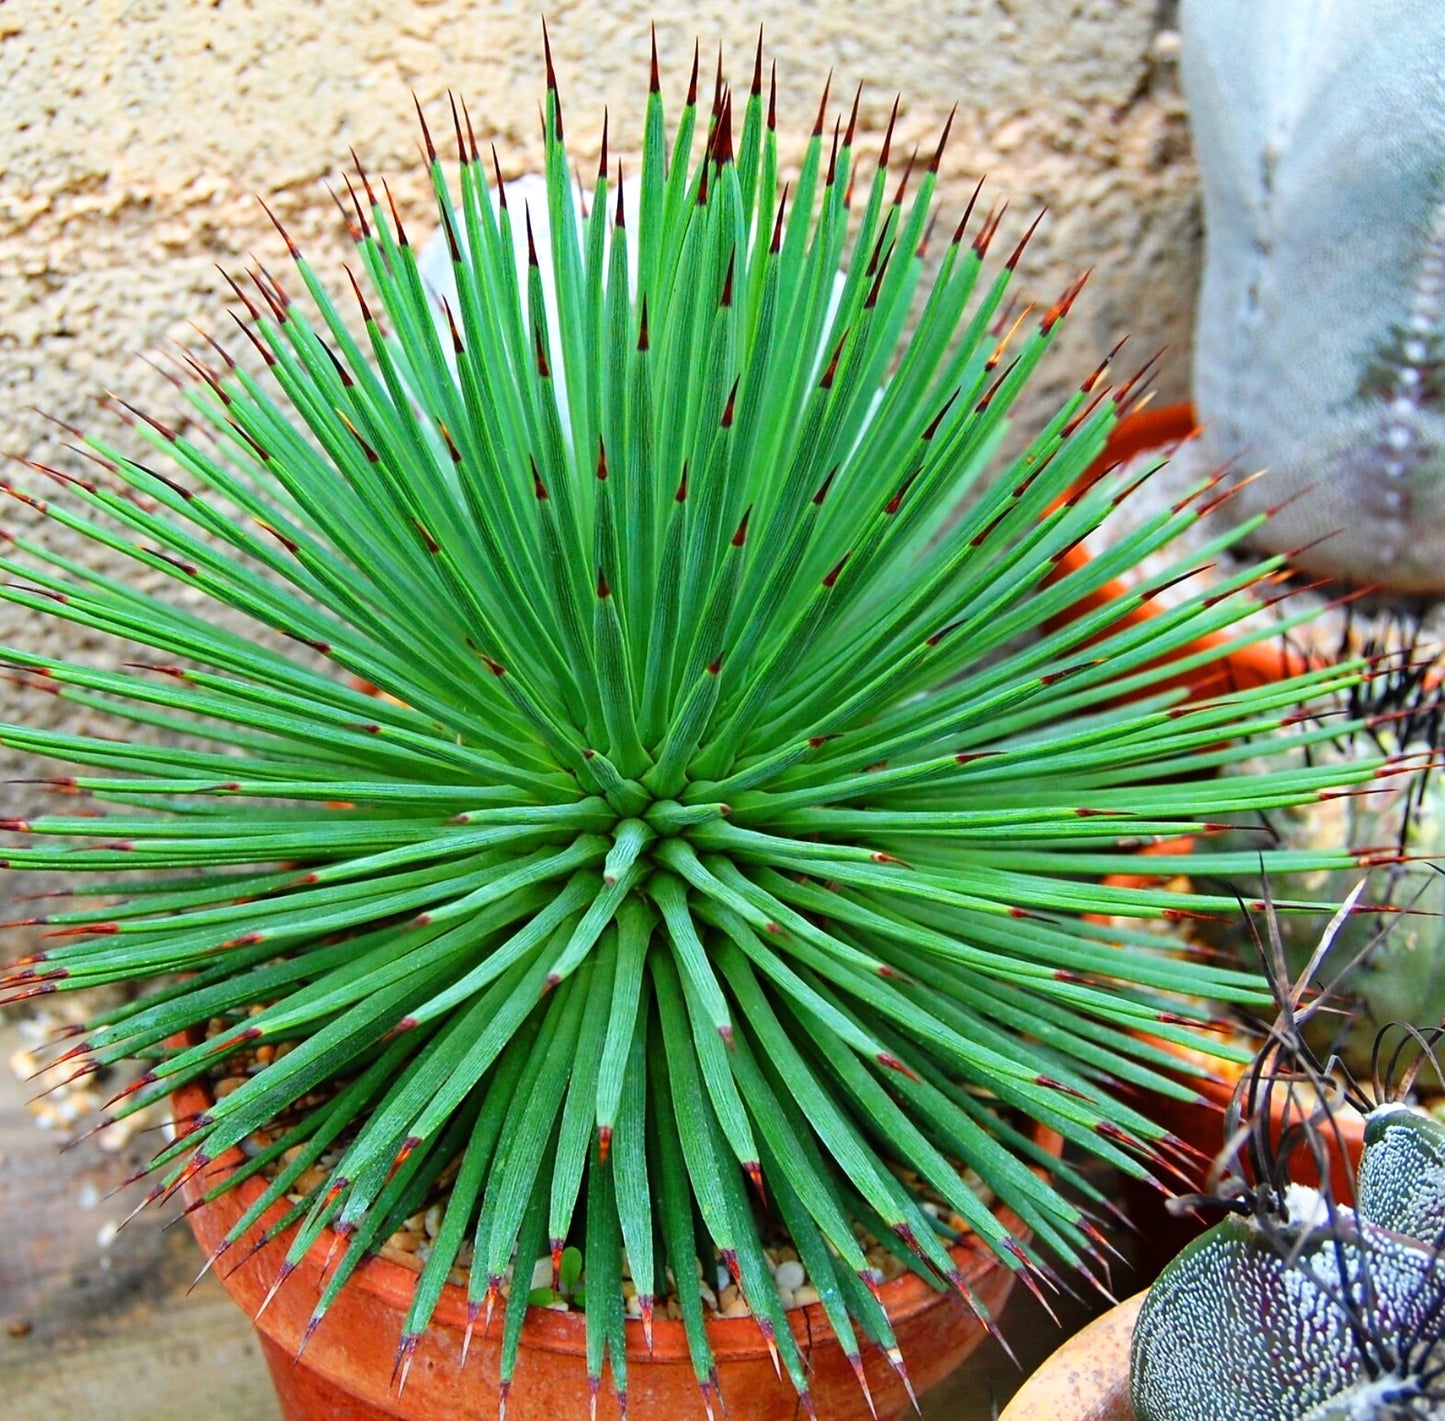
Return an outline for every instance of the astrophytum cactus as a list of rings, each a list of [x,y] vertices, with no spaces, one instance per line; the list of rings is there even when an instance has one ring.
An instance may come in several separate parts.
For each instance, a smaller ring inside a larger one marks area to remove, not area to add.
[[[1432,1118],[1391,1102],[1368,1115],[1356,1211],[1303,1186],[1255,1191],[1253,1210],[1230,1216],[1184,1250],[1150,1288],[1134,1330],[1131,1386],[1137,1421],[1417,1421],[1442,1415],[1445,1398],[1445,1128]]]

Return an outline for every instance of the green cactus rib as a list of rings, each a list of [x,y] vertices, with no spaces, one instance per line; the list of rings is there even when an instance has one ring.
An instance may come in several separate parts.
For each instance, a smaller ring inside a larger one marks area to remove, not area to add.
[[[425,140],[455,294],[435,301],[397,214],[359,173],[348,212],[362,272],[345,316],[293,245],[302,297],[259,269],[238,290],[249,353],[193,350],[185,423],[123,411],[154,462],[92,438],[100,473],[63,474],[56,502],[14,489],[97,554],[96,563],[17,536],[0,557],[7,600],[129,645],[121,670],[10,648],[15,674],[84,710],[94,732],[0,726],[0,744],[67,765],[55,787],[83,796],[88,812],[6,822],[9,866],[75,875],[76,901],[44,916],[42,948],[0,977],[0,1002],[123,981],[152,989],[96,1017],[68,1061],[95,1068],[137,1054],[149,1068],[111,1113],[134,1112],[245,1049],[287,1046],[156,1157],[160,1195],[263,1126],[300,1153],[265,1190],[275,1202],[334,1141],[343,1153],[328,1182],[291,1208],[293,1262],[328,1223],[343,1231],[342,1277],[449,1177],[444,1219],[406,1324],[400,1376],[462,1246],[470,1241],[472,1317],[492,1317],[508,1271],[567,1243],[585,1258],[589,1367],[624,1386],[623,1249],[649,1329],[655,1298],[723,1260],[801,1391],[808,1383],[761,1253],[771,1207],[786,1221],[850,1355],[868,1338],[903,1367],[856,1233],[864,1228],[939,1286],[962,1286],[921,1188],[947,1200],[1014,1270],[1042,1267],[959,1182],[966,1165],[1062,1259],[1087,1270],[1098,1236],[1090,1216],[1034,1173],[1033,1120],[1136,1175],[1158,1164],[1162,1133],[1116,1089],[1126,1081],[1180,1094],[1150,1037],[1194,1043],[1220,1002],[1267,1003],[1255,975],[1172,955],[1149,933],[1097,922],[1233,910],[1234,898],[1100,884],[1146,842],[1371,777],[1380,762],[1216,778],[1250,733],[1309,743],[1299,703],[1352,683],[1359,667],[1330,668],[1190,709],[1159,683],[1205,632],[1227,631],[1252,605],[1243,588],[1126,626],[1149,588],[1063,615],[1193,520],[1191,507],[1155,520],[1091,567],[1063,562],[1121,491],[1115,476],[1068,497],[1133,393],[1094,372],[992,480],[1011,409],[1081,288],[1007,326],[1017,256],[989,268],[998,215],[931,244],[939,153],[904,171],[884,146],[870,176],[857,174],[853,119],[828,131],[826,98],[794,183],[784,188],[760,51],[752,90],[698,107],[695,81],[669,148],[660,82],[649,87],[637,198],[605,159],[586,212],[577,212],[550,56],[545,107],[547,227],[490,182],[463,108],[453,107],[459,183]],[[680,1299],[700,1384],[715,1386],[698,1297]],[[528,1290],[503,1305],[503,1380],[512,1369]],[[1344,851],[1287,858],[1290,869],[1343,867]],[[180,1050],[165,1043],[218,1022],[209,1039]]]

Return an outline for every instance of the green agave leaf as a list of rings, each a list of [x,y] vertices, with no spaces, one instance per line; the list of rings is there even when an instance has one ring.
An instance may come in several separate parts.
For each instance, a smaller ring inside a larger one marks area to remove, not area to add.
[[[928,248],[943,152],[900,174],[887,135],[875,163],[824,96],[795,181],[779,193],[780,153],[760,45],[745,101],[719,78],[711,111],[699,111],[696,72],[671,139],[654,55],[635,190],[604,154],[590,202],[577,199],[550,55],[536,198],[488,178],[464,107],[452,106],[457,173],[425,136],[438,237],[418,247],[363,171],[347,182],[361,281],[339,302],[287,237],[303,296],[259,270],[235,288],[249,350],[235,357],[212,340],[186,354],[188,409],[174,423],[118,405],[128,435],[91,438],[85,475],[35,465],[62,488],[55,499],[9,490],[62,529],[71,554],[18,535],[0,553],[0,597],[128,648],[98,667],[44,645],[5,649],[12,675],[84,712],[87,727],[0,725],[0,745],[65,767],[48,780],[74,811],[3,822],[9,866],[64,874],[35,949],[0,974],[0,1004],[107,982],[150,988],[101,1014],[63,1060],[98,1067],[140,1055],[147,1072],[109,1108],[119,1117],[269,1045],[276,1055],[157,1154],[158,1197],[264,1126],[274,1137],[231,1181],[274,1174],[224,1250],[332,1148],[341,1164],[286,1216],[292,1258],[334,1224],[348,1244],[314,1323],[358,1261],[447,1180],[446,1209],[405,1326],[397,1382],[468,1239],[470,1319],[493,1312],[510,1267],[500,1374],[509,1386],[538,1252],[582,1261],[589,1376],[626,1388],[625,1254],[647,1339],[671,1272],[704,1399],[717,1394],[697,1276],[730,1266],[800,1392],[807,1381],[766,1267],[765,1245],[786,1228],[848,1356],[868,1337],[903,1369],[857,1231],[863,1228],[939,1287],[961,1281],[915,1180],[923,1178],[1026,1280],[1039,1265],[975,1200],[961,1172],[970,1167],[1056,1254],[1087,1273],[1100,1237],[1059,1185],[1090,1186],[1070,1165],[1043,1179],[1036,1122],[1139,1175],[1167,1168],[1160,1131],[1122,1098],[1126,1086],[1183,1093],[1157,1040],[1197,1045],[1222,1004],[1268,1000],[1252,975],[1181,958],[1140,923],[1233,907],[1226,894],[1107,883],[1148,843],[1372,780],[1382,761],[1302,768],[1291,753],[1338,731],[1305,723],[1301,706],[1349,690],[1364,668],[1332,666],[1197,705],[1167,679],[1268,634],[1240,623],[1273,559],[1152,616],[1128,619],[1197,559],[1166,555],[1197,509],[1165,511],[1081,567],[1065,559],[1125,492],[1122,474],[1076,487],[1135,391],[1106,389],[1107,358],[999,469],[1015,407],[1083,284],[1007,326],[1017,257],[989,260],[1000,216],[958,221],[935,266]],[[1079,602],[1159,554],[1163,570],[1089,611]],[[1264,873],[1347,866],[1350,856],[1263,853]],[[1218,778],[1266,742],[1280,768]],[[1183,850],[1150,861],[1162,876],[1192,867]]]

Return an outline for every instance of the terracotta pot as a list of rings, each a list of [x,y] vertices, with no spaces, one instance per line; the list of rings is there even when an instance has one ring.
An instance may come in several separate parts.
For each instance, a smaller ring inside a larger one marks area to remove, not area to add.
[[[414,1359],[405,1390],[399,1397],[392,1384],[393,1363],[417,1274],[378,1256],[364,1262],[338,1296],[297,1363],[295,1354],[322,1286],[332,1235],[326,1232],[260,1315],[255,1317],[285,1254],[285,1243],[275,1240],[222,1278],[227,1290],[256,1323],[286,1421],[439,1421],[497,1421],[501,1324],[495,1319],[489,1336],[476,1331],[464,1370],[460,1362],[466,1319],[465,1290],[448,1284]],[[508,1421],[572,1421],[590,1414],[583,1315],[532,1309],[528,1313],[507,1406]],[[921,1391],[955,1370],[986,1336],[983,1326],[956,1294],[940,1294],[910,1273],[883,1286],[882,1294],[914,1387]],[[751,1318],[719,1319],[709,1327],[723,1401],[733,1421],[795,1421],[801,1403],[789,1379],[777,1375],[762,1336]],[[640,1322],[628,1321],[628,1413],[638,1421],[665,1421],[706,1415],[680,1321],[656,1320],[652,1352],[646,1351]],[[822,1421],[864,1421],[872,1413],[819,1304],[790,1312],[794,1335],[807,1360],[814,1403]],[[1015,1278],[979,1240],[969,1238],[952,1250],[964,1277],[988,1310],[997,1317]],[[265,1187],[257,1177],[188,1214],[193,1233],[208,1255]],[[911,1406],[905,1390],[881,1351],[865,1343],[862,1358],[877,1414],[883,1421],[900,1416]],[[184,1187],[190,1204],[242,1158],[233,1150]],[[177,1093],[172,1104],[178,1119],[206,1108],[206,1093],[194,1085]],[[618,1403],[606,1378],[596,1402],[598,1418],[618,1418]],[[1003,1209],[999,1217],[1016,1235],[1028,1236],[1018,1217]],[[1039,1137],[1056,1154],[1062,1147],[1057,1137],[1041,1131]],[[281,1216],[279,1204],[262,1224]]]
[[[1134,1421],[1135,1414],[1129,1400],[1130,1348],[1136,1318],[1146,1293],[1140,1292],[1108,1311],[1056,1350],[1033,1374],[1006,1408],[999,1421]]]
[[[1194,700],[1205,700],[1232,691],[1268,684],[1309,669],[1305,657],[1275,638],[1224,653],[1230,634],[1216,631],[1188,647],[1189,653],[1216,648],[1220,653],[1216,659],[1159,682],[1151,690],[1187,684]],[[1080,484],[1088,486],[1112,468],[1139,455],[1155,450],[1166,454],[1197,431],[1192,407],[1187,402],[1159,408],[1147,408],[1126,416],[1113,431],[1101,455],[1086,470]],[[1127,584],[1117,579],[1081,597],[1071,610],[1049,624],[1054,626],[1100,607],[1127,592]],[[1061,577],[1086,565],[1090,555],[1076,546],[1061,559],[1056,577]],[[1123,626],[1139,625],[1159,612],[1147,604],[1121,616]]]

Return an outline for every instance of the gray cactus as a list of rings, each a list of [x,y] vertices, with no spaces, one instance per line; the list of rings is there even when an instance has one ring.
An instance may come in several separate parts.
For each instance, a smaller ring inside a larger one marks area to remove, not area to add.
[[[1307,571],[1428,599],[1445,595],[1445,411],[1441,402],[1445,348],[1445,3],[1426,0],[1184,0],[1182,70],[1204,197],[1207,252],[1196,327],[1193,398],[1213,455],[1247,473],[1266,467],[1268,476],[1242,489],[1231,507],[1242,518],[1285,503],[1256,537]]]
[[[1440,1163],[1445,1157],[1445,1129],[1432,1119],[1390,1103],[1369,1116],[1364,1155],[1358,1212],[1337,1206],[1314,1190],[1292,1185],[1281,1197],[1257,1190],[1250,1214],[1230,1216],[1182,1252],[1159,1278],[1143,1304],[1134,1333],[1131,1386],[1137,1421],[1403,1421],[1445,1415],[1438,1369],[1445,1365],[1445,1260],[1437,1224],[1445,1200]]]

